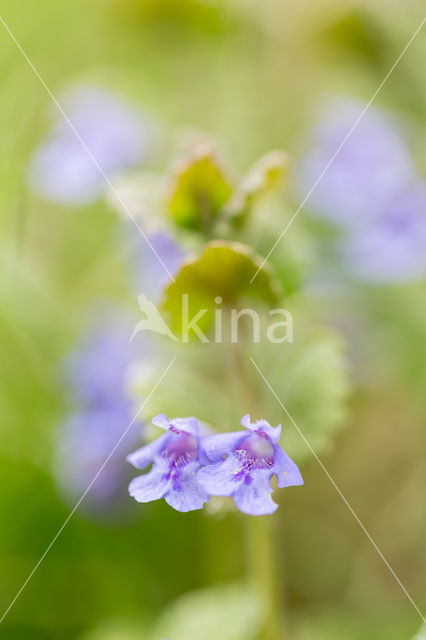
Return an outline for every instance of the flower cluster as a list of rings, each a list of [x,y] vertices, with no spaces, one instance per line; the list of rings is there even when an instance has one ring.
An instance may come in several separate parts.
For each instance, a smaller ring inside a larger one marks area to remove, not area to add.
[[[47,200],[61,205],[82,206],[89,204],[103,194],[105,187],[103,172],[109,177],[122,170],[136,166],[145,158],[149,144],[149,130],[147,121],[132,104],[113,92],[99,87],[82,85],[67,90],[61,100],[73,128],[62,118],[55,120],[49,132],[32,157],[29,172],[29,184],[36,192]]]
[[[162,414],[153,419],[153,423],[167,431],[162,436],[131,454],[127,458],[136,468],[143,469],[152,464],[151,471],[133,479],[129,486],[129,494],[139,502],[148,502],[162,498],[172,507],[183,512],[199,509],[213,496],[231,496],[240,511],[250,515],[272,514],[279,506],[271,499],[271,479],[275,474],[278,487],[284,487],[304,484],[297,466],[285,453],[278,444],[281,433],[281,425],[274,428],[264,419],[252,423],[248,414],[240,421],[246,430],[214,435],[202,435],[198,421],[194,418],[178,418],[171,420]]]
[[[424,250],[426,239],[426,182],[418,174],[397,122],[381,111],[371,109],[359,119],[363,106],[355,102],[341,100],[331,105],[325,118],[319,122],[312,132],[312,142],[299,168],[297,179],[300,196],[304,197],[313,184],[322,176],[309,199],[309,210],[314,216],[324,219],[340,228],[339,244],[341,257],[349,272],[361,280],[376,283],[399,283],[426,278],[426,254]],[[356,128],[351,128],[357,120]]]
[[[95,318],[84,337],[66,361],[66,376],[72,403],[71,411],[58,426],[55,444],[56,454],[56,481],[65,498],[73,502],[84,492],[119,439],[124,427],[131,419],[131,401],[126,392],[125,383],[126,373],[132,361],[132,350],[128,337],[131,331],[131,321],[110,304],[97,310]],[[124,455],[136,445],[137,434],[130,431],[122,441],[102,473],[93,485],[85,504],[87,510],[94,514],[107,513],[112,509],[121,509],[122,491],[130,479],[123,461]]]

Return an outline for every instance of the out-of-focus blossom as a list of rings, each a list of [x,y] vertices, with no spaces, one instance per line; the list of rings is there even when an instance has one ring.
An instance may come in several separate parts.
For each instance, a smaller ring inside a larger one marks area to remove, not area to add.
[[[68,357],[67,366],[67,372],[72,395],[76,403],[94,408],[107,405],[121,403],[127,398],[125,387],[125,375],[131,361],[134,346],[129,343],[132,327],[130,322],[112,308],[107,307],[99,311],[99,318],[90,326],[77,349]]]
[[[397,123],[380,111],[371,109],[365,113],[348,136],[362,111],[362,105],[353,102],[341,101],[332,107],[327,117],[314,129],[312,147],[302,162],[298,178],[300,194],[303,198],[319,179],[307,203],[307,209],[313,214],[328,220],[340,227],[342,232],[338,239],[338,252],[348,270],[359,279],[374,283],[401,283],[426,277],[426,186],[417,176],[411,159],[398,130]],[[323,171],[343,142],[342,147],[322,176]]]
[[[272,513],[279,507],[271,498],[272,489],[271,484],[272,475],[276,475],[278,487],[285,487],[304,484],[298,468],[281,448],[278,443],[281,433],[281,425],[273,429],[266,420],[260,420],[251,424],[249,416],[242,417],[241,424],[248,430],[210,436],[203,438],[202,443],[206,455],[214,464],[203,467],[197,474],[197,478],[206,491],[212,495],[225,496],[232,496],[238,509],[244,513],[251,515],[263,515]]]
[[[117,171],[137,165],[143,158],[147,150],[148,140],[148,126],[137,109],[119,96],[108,90],[89,86],[81,86],[68,91],[60,101],[67,115],[81,138],[106,175],[110,176]],[[32,188],[45,198],[58,204],[81,205],[89,203],[100,196],[106,189],[105,179],[81,142],[68,123],[60,115],[47,136],[35,153],[30,164],[29,180]]]
[[[196,473],[206,459],[200,442],[198,421],[194,418],[177,418],[170,421],[165,415],[161,414],[152,420],[154,424],[166,430],[165,434],[131,454],[126,459],[137,468],[142,470],[152,463],[152,469],[147,473],[133,479],[129,486],[129,494],[139,502],[148,502],[163,498],[171,506],[178,511],[185,512],[202,508],[209,500],[210,496],[198,481]]]
[[[126,430],[132,418],[132,403],[126,392],[126,375],[132,360],[131,348],[136,346],[129,345],[132,324],[119,313],[108,307],[103,310],[101,318],[90,329],[77,350],[68,360],[67,375],[74,408],[58,429],[56,443],[56,475],[59,486],[70,499],[75,500],[85,491]],[[124,458],[125,454],[134,447],[139,439],[139,429],[133,426],[121,441],[94,483],[84,501],[93,510],[120,506],[129,477]]]
[[[148,236],[151,248],[145,240],[141,239],[140,248],[134,255],[134,280],[139,292],[144,294],[150,299],[156,302],[160,300],[164,288],[172,281],[170,276],[174,276],[179,266],[186,254],[184,250],[169,232],[163,231]]]
[[[338,100],[330,104],[326,116],[316,125],[311,133],[310,147],[299,166],[297,178],[299,197],[303,199],[314,185],[340,146],[344,142],[342,147],[309,197],[306,207],[311,213],[345,227],[355,227],[372,219],[389,201],[389,193],[402,188],[413,179],[415,173],[409,153],[399,134],[397,122],[378,110],[371,108],[364,114],[348,138],[344,140],[363,111],[364,105],[351,100]]]
[[[100,469],[102,470],[91,487],[85,499],[91,508],[96,509],[117,506],[120,499],[124,502],[125,490],[128,480],[127,470],[123,458],[130,449],[135,446],[137,430],[130,430],[120,442],[106,465],[102,467],[125,431],[132,418],[128,405],[112,405],[73,412],[61,426],[58,441],[58,449],[57,478],[62,489],[70,498],[77,499],[86,491]]]
[[[426,185],[418,184],[393,195],[381,213],[371,223],[352,232],[343,242],[343,253],[346,264],[350,267],[351,272],[356,274],[360,278],[370,282],[385,283],[396,283],[426,277]]]
[[[118,213],[126,223],[123,227],[123,240],[128,245],[131,258],[130,271],[132,288],[138,293],[142,293],[155,302],[160,300],[163,288],[169,284],[179,265],[186,254],[185,249],[167,227],[164,221],[157,212],[164,205],[165,189],[164,179],[152,172],[126,172],[114,178],[114,191],[107,192],[107,202]],[[140,233],[129,218],[128,211],[132,213],[144,234]]]

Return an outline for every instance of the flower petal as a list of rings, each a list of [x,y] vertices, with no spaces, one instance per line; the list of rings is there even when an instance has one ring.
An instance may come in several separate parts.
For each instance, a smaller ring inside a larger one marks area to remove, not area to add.
[[[166,445],[168,440],[172,434],[166,433],[127,456],[126,460],[138,469],[142,469],[148,466],[159,454]]]
[[[197,472],[197,477],[201,485],[212,495],[225,496],[229,496],[235,491],[242,479],[236,478],[236,474],[241,470],[241,462],[235,457],[230,454],[227,459],[204,467]]]
[[[162,428],[167,430],[171,428],[171,427],[190,434],[198,437],[199,431],[199,426],[198,421],[195,417],[177,418],[170,419],[164,414],[160,414],[153,418],[152,423]]]
[[[202,438],[201,441],[202,448],[209,459],[214,462],[221,460],[224,455],[229,455],[238,445],[242,439],[248,436],[247,432],[241,431],[219,434]]]
[[[241,511],[249,515],[265,515],[273,513],[278,507],[271,497],[272,489],[270,483],[270,479],[271,475],[270,470],[254,470],[251,475],[252,481],[248,485],[245,481],[239,485],[233,495],[234,500],[237,507]]]
[[[203,508],[204,503],[209,502],[210,496],[206,490],[201,485],[198,481],[196,472],[199,466],[196,462],[187,464],[183,471],[178,483],[179,489],[174,489],[173,485],[164,497],[166,502],[175,509],[181,512],[186,512]]]
[[[248,414],[241,419],[241,425],[247,429],[254,432],[263,431],[271,440],[275,444],[278,442],[281,436],[281,424],[276,427],[272,427],[266,420],[259,420],[252,423],[250,419],[250,415]]]
[[[151,471],[143,475],[137,477],[132,480],[129,485],[129,494],[139,502],[148,502],[162,498],[167,491],[170,485],[170,481],[167,477],[168,465],[166,461],[161,458],[157,458],[153,466]]]
[[[272,471],[277,476],[277,483],[280,488],[297,485],[302,485],[305,483],[297,466],[285,452],[277,445],[274,446],[274,464]]]
[[[169,420],[165,414],[159,414],[153,418],[152,421],[153,424],[162,428],[166,430],[168,430],[170,424]]]

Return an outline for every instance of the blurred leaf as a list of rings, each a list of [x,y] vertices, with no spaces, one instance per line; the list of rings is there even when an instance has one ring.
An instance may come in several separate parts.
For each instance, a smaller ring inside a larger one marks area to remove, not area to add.
[[[418,633],[414,636],[413,640],[426,640],[426,624],[422,626]]]
[[[206,231],[210,230],[217,217],[219,211],[231,195],[233,189],[229,180],[209,145],[200,145],[178,166],[173,179],[168,206],[169,212],[177,224],[181,226]]]
[[[186,594],[170,605],[163,614],[155,627],[155,631],[152,635],[152,639],[167,638],[174,640],[215,640],[222,638],[229,640],[253,640],[257,637],[258,621],[258,609],[256,600],[252,592],[240,585],[223,585]]]
[[[97,628],[78,637],[78,640],[146,640],[146,624],[142,621],[135,622],[126,620],[111,619],[102,621]]]
[[[253,207],[258,201],[259,197],[273,194],[281,188],[285,181],[288,171],[288,155],[283,151],[279,150],[275,150],[267,153],[259,158],[243,177],[240,183],[239,188],[225,207],[227,216],[235,227],[240,227],[246,220]]]
[[[253,212],[246,227],[244,237],[246,242],[256,251],[262,255],[269,255],[268,264],[272,266],[283,287],[286,294],[290,294],[299,288],[303,281],[303,277],[311,266],[313,251],[312,237],[307,233],[303,220],[299,219],[298,224],[291,226],[291,239],[284,237],[277,243],[278,239],[292,219],[295,209],[275,194],[269,193],[256,200]]]
[[[287,176],[289,161],[288,154],[280,150],[275,150],[267,153],[259,158],[242,179],[242,186],[244,193],[248,196],[254,196],[280,188],[283,184]]]
[[[108,4],[113,5],[115,9],[128,13],[132,16],[133,21],[137,20],[138,28],[141,23],[146,23],[150,26],[157,24],[161,25],[165,22],[181,29],[186,27],[207,35],[212,35],[220,34],[226,23],[222,12],[215,2],[200,2],[200,0],[181,0],[177,2],[173,0],[109,0]]]
[[[343,426],[346,415],[350,385],[343,343],[339,335],[328,329],[312,331],[306,329],[306,318],[294,315],[294,343],[273,344],[264,339],[260,344],[239,343],[203,344],[196,342],[179,345],[176,353],[178,364],[167,373],[167,384],[160,386],[145,408],[147,418],[163,411],[170,416],[193,415],[219,431],[238,430],[242,416],[248,413],[255,419],[265,418],[273,425],[281,423],[283,427],[282,445],[288,454],[299,462],[312,457],[312,453],[270,389],[250,360],[250,355],[315,452],[319,454],[330,448],[336,431]],[[146,396],[156,379],[152,378],[149,382],[134,380],[135,394]]]
[[[341,427],[347,412],[347,400],[350,387],[343,342],[339,335],[327,329],[318,330],[313,333],[304,331],[296,315],[295,320],[295,340],[293,344],[276,345],[268,343],[261,345],[253,345],[253,358],[265,377],[315,452],[324,451],[331,443],[330,441],[336,430]],[[262,405],[268,406],[267,419],[272,423],[283,422],[283,446],[289,454],[299,460],[311,457],[312,453],[297,430],[287,417],[265,382],[262,381]]]
[[[387,376],[395,377],[398,385],[409,390],[410,394],[414,391],[421,402],[425,402],[426,368],[426,323],[425,284],[421,282],[408,285],[382,288],[372,287],[364,292],[366,306],[372,320],[371,326],[372,334],[368,349],[377,356],[374,359],[376,371],[385,371]]]
[[[174,332],[181,333],[184,305],[188,304],[188,317],[190,321],[202,308],[208,310],[197,323],[201,330],[207,329],[214,319],[214,309],[218,309],[220,304],[227,308],[241,308],[254,302],[263,303],[269,306],[276,304],[280,299],[280,288],[268,265],[263,265],[252,285],[250,282],[262,263],[262,258],[256,254],[248,247],[240,243],[215,241],[208,244],[198,253],[188,259],[165,292],[162,306],[169,315],[171,328]],[[183,297],[186,293],[188,298]]]
[[[298,631],[294,636],[294,640],[339,640],[343,639],[348,640],[384,640],[398,640],[410,638],[409,625],[413,621],[409,618],[405,619],[400,617],[391,616],[381,619],[375,616],[363,617],[347,610],[322,607],[316,610],[314,614],[303,612],[296,626]]]
[[[336,21],[326,27],[321,35],[327,44],[338,48],[342,51],[365,59],[370,65],[374,64],[381,68],[384,62],[384,57],[383,52],[385,49],[384,31],[377,23],[371,14],[358,8],[345,14]]]

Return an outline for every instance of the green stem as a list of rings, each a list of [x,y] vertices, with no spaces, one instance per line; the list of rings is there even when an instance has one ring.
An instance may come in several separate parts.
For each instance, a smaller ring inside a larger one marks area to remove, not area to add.
[[[280,581],[282,564],[277,549],[277,533],[276,529],[278,522],[276,514],[266,516],[245,516],[244,521],[246,541],[247,569],[249,581],[259,607],[260,621],[258,640],[284,640],[288,638],[285,628],[282,585]],[[240,383],[240,396],[242,414],[251,412],[256,417],[260,404],[258,391],[247,371],[248,362],[238,345],[230,345],[233,362],[233,374]]]
[[[260,613],[260,624],[258,640],[284,640],[288,637],[285,632],[284,615],[281,595],[282,591],[277,569],[280,564],[277,556],[276,533],[275,526],[277,522],[274,516],[253,517],[246,518],[246,525],[248,568],[249,578]]]

